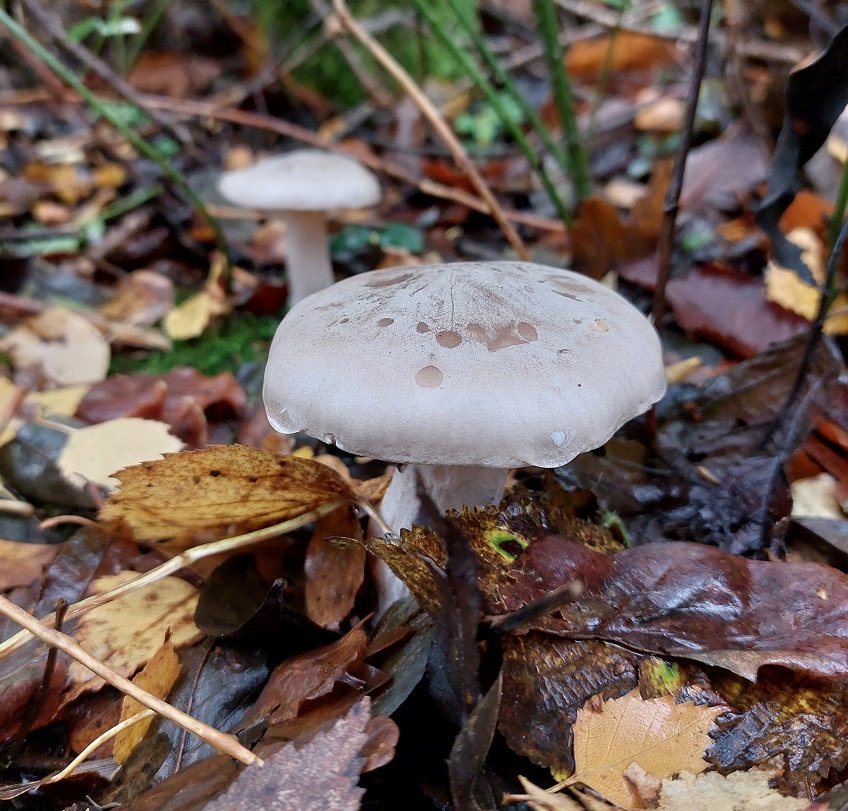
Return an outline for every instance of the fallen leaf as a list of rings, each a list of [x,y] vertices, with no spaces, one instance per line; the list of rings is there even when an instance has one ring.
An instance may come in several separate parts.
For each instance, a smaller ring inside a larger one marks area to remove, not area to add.
[[[302,515],[329,501],[354,499],[349,485],[331,469],[321,463],[295,457],[278,458],[255,448],[218,445],[202,450],[170,454],[160,461],[147,462],[121,471],[115,476],[121,483],[121,489],[109,498],[100,513],[101,521],[128,527],[137,540],[156,540],[186,536],[202,530],[246,531]]]
[[[71,430],[66,443],[57,460],[59,471],[70,482],[79,488],[91,483],[113,491],[120,483],[110,475],[123,468],[146,461],[159,458],[164,454],[177,452],[182,449],[183,443],[169,432],[169,426],[161,422],[137,418],[121,418],[94,425]]]
[[[633,71],[651,71],[659,67],[674,63],[676,50],[674,44],[666,38],[651,34],[617,29],[613,34],[591,38],[580,38],[570,45],[565,60],[567,71],[576,76],[589,77],[593,74],[615,74]]]
[[[27,586],[42,575],[44,571],[54,558],[58,550],[58,546],[54,544],[42,544],[24,543],[7,540],[0,540],[0,591],[5,592],[16,587]]]
[[[97,329],[84,317],[66,308],[60,307],[51,307],[23,322],[0,339],[0,350],[8,353],[12,358],[17,370],[36,367],[50,384],[63,386],[98,382],[106,377],[110,361],[110,351],[108,343]]]
[[[229,311],[233,306],[226,296],[223,281],[228,259],[217,252],[213,257],[206,283],[201,290],[173,309],[165,317],[163,323],[166,334],[174,340],[186,340],[200,336],[212,319]]]
[[[695,809],[709,809],[713,811],[800,811],[809,807],[809,800],[785,796],[769,786],[769,780],[775,777],[777,773],[753,769],[755,770],[734,772],[725,776],[715,771],[696,775],[685,772],[672,779],[663,779],[658,811],[691,811]]]
[[[792,512],[793,517],[804,516],[811,517],[840,519],[845,518],[837,494],[837,483],[833,476],[827,473],[822,473],[814,477],[794,481],[791,486],[791,492],[793,501]]]
[[[806,331],[810,327],[806,320],[768,301],[762,281],[739,271],[726,271],[707,266],[696,269],[685,276],[672,279],[667,286],[668,300],[681,327],[692,337],[707,339],[743,358],[751,357],[760,353],[771,344],[780,342]],[[728,301],[734,301],[734,307],[727,307]]]
[[[150,660],[160,648],[167,637],[175,648],[188,644],[201,637],[201,633],[194,623],[193,618],[197,602],[197,589],[182,579],[175,577],[166,577],[159,581],[131,592],[82,615],[79,619],[74,635],[80,645],[121,675],[130,677]],[[63,698],[66,704],[85,691],[100,689],[105,682],[81,664],[73,662],[69,670],[69,678],[73,686]],[[136,572],[125,571],[119,574],[100,577],[92,583],[90,593],[99,594],[137,576]]]
[[[137,270],[122,278],[116,287],[112,299],[99,308],[99,314],[112,321],[125,321],[137,325],[151,326],[165,316],[172,307],[174,293],[172,281],[165,275],[146,270]]]
[[[204,807],[209,811],[254,811],[259,808],[272,811],[358,811],[364,790],[358,787],[359,774],[365,762],[360,752],[370,739],[366,730],[370,715],[369,699],[365,698],[352,706],[344,718],[339,718],[328,730],[319,732],[307,743],[299,747],[290,743],[268,759],[263,766],[248,766],[223,794]]]
[[[181,674],[181,665],[172,643],[169,641],[164,643],[138,674],[133,679],[133,683],[158,698],[165,699]],[[155,721],[155,715],[136,723],[119,733],[114,740],[114,758],[120,763],[125,763]],[[138,701],[126,695],[122,703],[120,722],[145,709]]]
[[[567,779],[569,784],[582,783],[596,790],[609,800],[624,808],[635,808],[634,795],[623,774],[629,765],[637,762],[646,772],[665,779],[682,770],[700,774],[708,765],[703,756],[711,741],[708,733],[722,708],[713,708],[690,703],[676,704],[671,696],[643,701],[637,689],[621,698],[605,701],[596,710],[589,704],[578,711],[574,729],[575,773]]]
[[[353,608],[357,593],[364,580],[365,572],[366,551],[360,544],[337,545],[330,540],[335,536],[362,540],[362,531],[357,518],[350,507],[346,505],[317,521],[308,546],[304,564],[306,613],[312,621],[326,628],[336,629]]]

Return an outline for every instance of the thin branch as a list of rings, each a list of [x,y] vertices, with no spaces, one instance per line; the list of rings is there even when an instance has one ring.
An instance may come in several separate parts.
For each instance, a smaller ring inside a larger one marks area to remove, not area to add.
[[[65,615],[67,619],[74,618],[143,587],[147,586],[177,572],[207,557],[239,550],[292,531],[316,520],[341,506],[344,502],[335,500],[321,505],[310,512],[289,520],[237,536],[208,543],[191,548],[138,576],[121,583],[107,591],[92,595],[68,607]],[[5,657],[32,638],[26,631],[21,631],[0,644],[0,658]],[[52,623],[56,615],[50,614],[40,620],[44,623]]]
[[[529,254],[525,245],[505,215],[490,188],[450,127],[433,104],[409,74],[380,43],[376,41],[360,23],[354,19],[343,0],[333,0],[333,6],[338,20],[371,54],[401,86],[419,108],[451,153],[458,166],[466,175],[483,201],[488,205],[488,211],[498,224],[504,235],[520,259],[528,260]]]
[[[136,106],[144,109],[140,95],[136,89],[111,69],[108,64],[82,45],[70,39],[62,26],[41,4],[38,0],[18,0],[44,29],[53,40],[96,75],[120,95]],[[156,123],[184,145],[191,145],[191,137],[184,127],[176,125],[158,112],[144,110]]]
[[[672,177],[663,203],[663,218],[658,248],[658,270],[657,281],[652,304],[652,315],[654,324],[658,326],[665,311],[665,292],[671,272],[671,262],[676,224],[683,184],[686,162],[691,143],[700,89],[704,77],[711,15],[714,0],[702,0],[699,22],[699,34],[695,49],[694,60],[680,145],[675,160]]]
[[[234,735],[224,733],[186,714],[154,696],[119,674],[86,651],[73,638],[44,625],[23,609],[0,594],[0,613],[17,623],[48,645],[62,651],[126,695],[190,732],[222,753],[230,756],[246,765],[261,764],[261,759],[243,746]]]
[[[82,98],[98,115],[106,120],[139,151],[155,163],[163,174],[179,189],[184,197],[203,217],[213,231],[217,245],[225,256],[229,256],[227,244],[219,225],[208,211],[205,205],[178,170],[133,128],[124,121],[116,111],[102,100],[81,81],[78,76],[37,40],[0,5],[0,25],[6,28],[15,40],[26,46],[31,54],[43,62],[49,69],[77,92]]]

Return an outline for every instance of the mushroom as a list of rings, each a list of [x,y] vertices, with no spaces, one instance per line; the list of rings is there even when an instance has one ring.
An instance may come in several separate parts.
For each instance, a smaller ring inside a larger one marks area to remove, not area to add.
[[[356,454],[404,464],[394,476],[380,508],[385,519],[396,532],[415,523],[420,506],[417,490],[420,482],[440,510],[499,503],[510,468],[528,465],[550,468],[563,465],[582,452],[603,445],[622,424],[646,410],[663,395],[666,386],[659,339],[651,324],[625,299],[595,281],[569,271],[523,262],[456,263],[372,271],[351,277],[313,295],[293,307],[277,329],[265,373],[264,398],[270,423],[281,433],[303,432]]]
[[[280,214],[286,223],[287,249],[287,265],[290,304],[295,304],[310,294],[334,283],[327,234],[327,212],[333,209],[368,207],[379,202],[381,195],[379,183],[372,173],[350,158],[316,149],[302,149],[260,161],[250,167],[223,173],[218,184],[219,192],[228,200],[238,206],[261,209]]]

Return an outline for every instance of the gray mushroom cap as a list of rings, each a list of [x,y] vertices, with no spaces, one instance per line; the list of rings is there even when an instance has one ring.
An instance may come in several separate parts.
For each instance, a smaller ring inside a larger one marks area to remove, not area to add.
[[[396,462],[497,467],[563,465],[582,452],[602,445],[622,424],[641,413],[662,396],[666,386],[659,339],[651,324],[625,299],[595,281],[569,271],[522,262],[458,263],[373,271],[346,279],[303,300],[283,319],[274,338],[265,375],[264,400],[271,424],[282,433],[303,432],[360,455]]]
[[[371,206],[379,202],[381,195],[379,183],[373,174],[354,160],[340,155],[315,149],[301,149],[283,155],[262,160],[247,168],[223,173],[218,184],[219,192],[231,202],[242,207],[282,211],[322,211],[341,208],[357,208]]]

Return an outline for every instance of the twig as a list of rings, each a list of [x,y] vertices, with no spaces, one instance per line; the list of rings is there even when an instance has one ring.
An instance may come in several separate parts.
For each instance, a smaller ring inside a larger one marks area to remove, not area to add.
[[[133,715],[100,734],[84,748],[81,752],[59,771],[39,780],[16,786],[0,789],[0,800],[7,801],[45,785],[58,782],[69,776],[94,752],[102,745],[133,725],[154,715],[154,711],[150,709],[144,709]]]
[[[119,94],[136,106],[144,109],[140,94],[126,81],[115,73],[105,62],[83,46],[69,38],[63,28],[41,4],[38,0],[18,0],[60,46],[88,68]],[[175,124],[157,111],[144,110],[157,124],[185,145],[191,145],[192,141],[191,137],[184,127]]]
[[[49,645],[62,651],[123,693],[195,735],[219,751],[247,765],[262,763],[261,759],[244,747],[234,735],[224,733],[184,713],[152,695],[116,672],[87,652],[73,638],[44,625],[23,609],[0,594],[0,612],[29,631],[33,635]]]
[[[497,200],[486,182],[447,123],[436,108],[408,73],[381,44],[374,39],[352,16],[343,0],[333,0],[333,6],[338,20],[371,54],[401,86],[416,104],[451,153],[458,166],[466,175],[483,201],[488,205],[488,211],[495,220],[506,238],[520,259],[528,260],[529,254],[522,240],[506,217]]]
[[[219,225],[209,213],[204,204],[177,169],[128,124],[122,120],[119,114],[88,89],[82,81],[0,6],[0,26],[5,26],[16,40],[22,43],[55,74],[76,91],[97,114],[106,120],[119,132],[139,151],[155,163],[164,175],[178,187],[185,198],[205,219],[214,233],[217,246],[225,256],[229,256],[227,244]]]
[[[584,150],[578,125],[572,89],[565,64],[563,48],[559,40],[559,24],[553,0],[534,0],[533,5],[537,21],[537,30],[542,41],[554,103],[558,116],[566,154],[568,158],[568,171],[575,190],[578,204],[591,195],[591,185],[587,158]]]
[[[845,219],[846,207],[848,204],[848,159],[843,164],[841,177],[834,205],[834,209],[828,221],[828,235],[831,246],[835,245],[837,239]]]
[[[681,136],[681,142],[675,160],[672,176],[663,204],[663,217],[658,248],[658,276],[652,304],[652,315],[654,324],[658,326],[665,311],[665,293],[671,272],[671,261],[677,215],[679,210],[679,202],[682,191],[685,168],[693,132],[699,94],[705,70],[710,22],[713,0],[702,0],[699,22],[699,34],[695,50],[693,68],[690,83],[686,111]]]
[[[521,127],[508,112],[496,88],[480,69],[466,50],[449,35],[431,9],[429,0],[413,0],[415,7],[441,42],[481,91],[497,114],[502,124],[508,131],[542,184],[558,215],[567,226],[571,223],[571,214],[559,194],[541,156],[528,141]],[[468,25],[466,31],[475,29],[468,22],[460,8],[454,6],[454,13],[464,26]],[[511,97],[523,100],[521,94],[516,92]]]
[[[90,596],[73,604],[67,609],[66,618],[71,619],[175,573],[207,557],[238,550],[291,531],[314,521],[341,506],[344,502],[335,500],[321,505],[308,513],[274,525],[233,537],[212,542],[191,548],[138,576],[122,583],[107,591]],[[21,631],[0,644],[0,658],[6,656],[29,640],[31,636],[25,631]],[[41,618],[41,622],[50,623],[54,621],[54,613]]]

